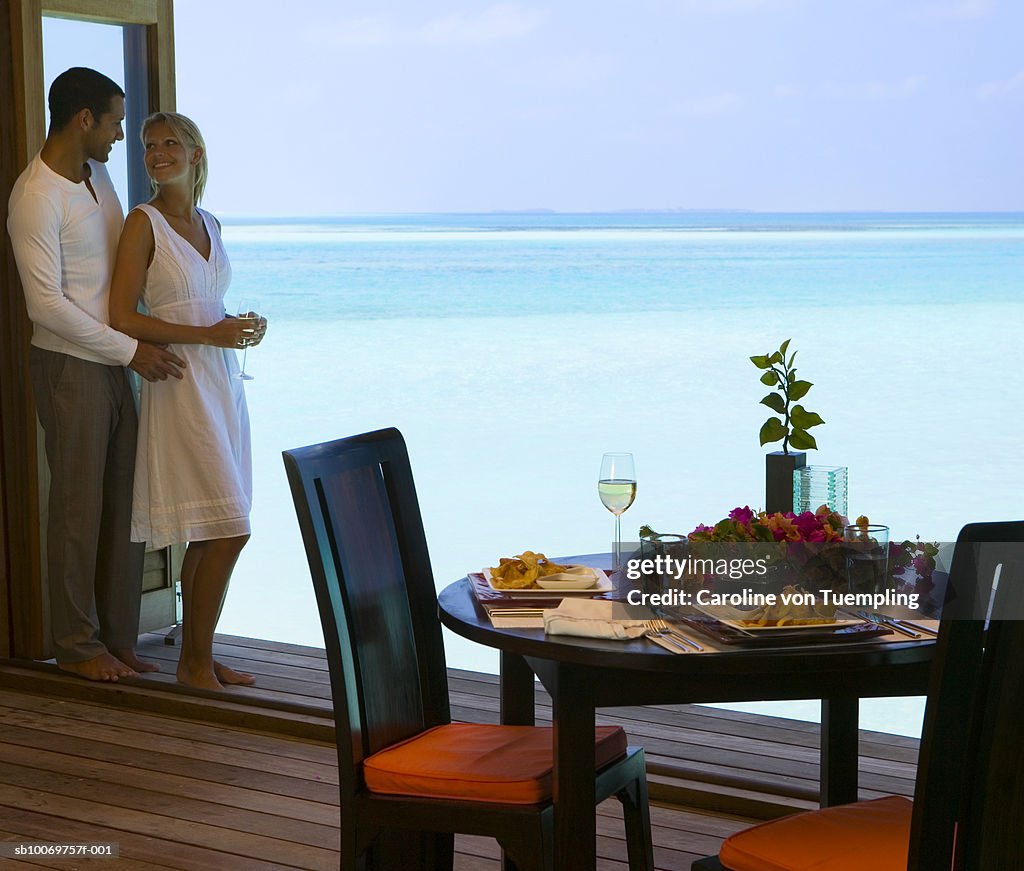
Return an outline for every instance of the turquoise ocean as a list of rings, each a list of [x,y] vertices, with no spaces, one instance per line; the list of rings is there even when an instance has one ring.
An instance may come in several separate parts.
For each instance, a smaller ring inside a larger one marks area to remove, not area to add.
[[[734,212],[594,214],[517,213],[360,216],[302,220],[222,219],[235,275],[227,306],[241,301],[269,317],[265,343],[249,353],[247,391],[253,430],[255,490],[252,539],[239,561],[220,631],[321,646],[318,616],[280,457],[283,450],[386,426],[398,426],[408,441],[438,588],[497,559],[529,548],[552,555],[610,550],[612,519],[597,500],[596,480],[602,452],[628,449],[636,458],[639,495],[623,519],[624,539],[645,523],[661,531],[686,532],[741,505],[762,507],[764,459],[756,434],[768,411],[758,403],[765,391],[748,356],[768,352],[790,337],[801,377],[815,383],[803,404],[826,419],[808,462],[849,466],[850,511],[891,526],[894,536],[950,540],[966,521],[1019,518],[1024,487],[1021,340],[1024,317],[1024,214],[778,214]],[[865,701],[861,725],[908,734],[920,730],[921,700]],[[496,672],[496,653],[446,634],[449,666]],[[746,707],[815,720],[818,705],[804,702]]]

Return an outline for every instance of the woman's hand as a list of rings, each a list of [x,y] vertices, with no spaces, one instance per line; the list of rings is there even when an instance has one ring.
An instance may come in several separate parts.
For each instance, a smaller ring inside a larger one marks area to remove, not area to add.
[[[217,347],[230,348],[242,348],[249,344],[253,344],[253,339],[258,333],[258,323],[249,318],[226,317],[217,323],[205,328],[206,343]]]

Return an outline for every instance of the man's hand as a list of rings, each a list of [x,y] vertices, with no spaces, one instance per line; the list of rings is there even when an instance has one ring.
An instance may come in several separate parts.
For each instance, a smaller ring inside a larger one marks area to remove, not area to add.
[[[163,346],[139,340],[137,350],[128,366],[135,371],[142,377],[149,381],[164,381],[169,375],[179,379],[183,377],[181,370],[187,366],[186,362]]]

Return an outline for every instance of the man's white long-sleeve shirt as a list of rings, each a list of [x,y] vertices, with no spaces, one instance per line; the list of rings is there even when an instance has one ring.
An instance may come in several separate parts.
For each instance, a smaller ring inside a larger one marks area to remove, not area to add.
[[[108,308],[109,290],[124,214],[104,165],[90,160],[91,173],[90,181],[99,201],[95,200],[84,182],[76,183],[54,171],[37,155],[16,181],[9,200],[8,227],[33,329],[32,344],[41,348],[108,365],[127,365],[136,354],[137,340],[110,328]]]

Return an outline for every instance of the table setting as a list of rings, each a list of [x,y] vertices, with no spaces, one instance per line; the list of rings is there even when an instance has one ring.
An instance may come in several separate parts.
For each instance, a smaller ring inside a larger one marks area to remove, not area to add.
[[[469,574],[473,595],[495,629],[542,629],[545,635],[628,641],[646,637],[652,644],[675,654],[736,651],[771,647],[780,649],[806,645],[862,643],[868,641],[935,640],[939,621],[921,617],[914,620],[865,610],[849,611],[838,609],[829,618],[809,618],[818,621],[759,625],[751,616],[756,610],[723,605],[656,608],[631,603],[629,594],[614,586],[605,570],[582,566],[590,571],[593,580],[588,587],[567,590],[521,589],[504,591],[494,588],[482,571]],[[658,636],[667,632],[668,639]]]
[[[643,527],[640,547],[611,573],[592,565],[549,560],[545,554],[528,550],[468,575],[472,594],[494,628],[543,630],[545,637],[563,636],[626,641],[647,638],[652,644],[675,653],[705,652],[900,641],[929,641],[937,637],[938,621],[916,608],[916,594],[898,591],[914,587],[902,577],[909,569],[918,584],[936,566],[933,545],[925,556],[919,542],[889,546],[887,528],[860,517],[854,525],[825,505],[816,512],[756,512],[743,505],[712,526],[701,524],[687,536],[659,534]],[[683,644],[673,644],[650,630],[655,619]]]

